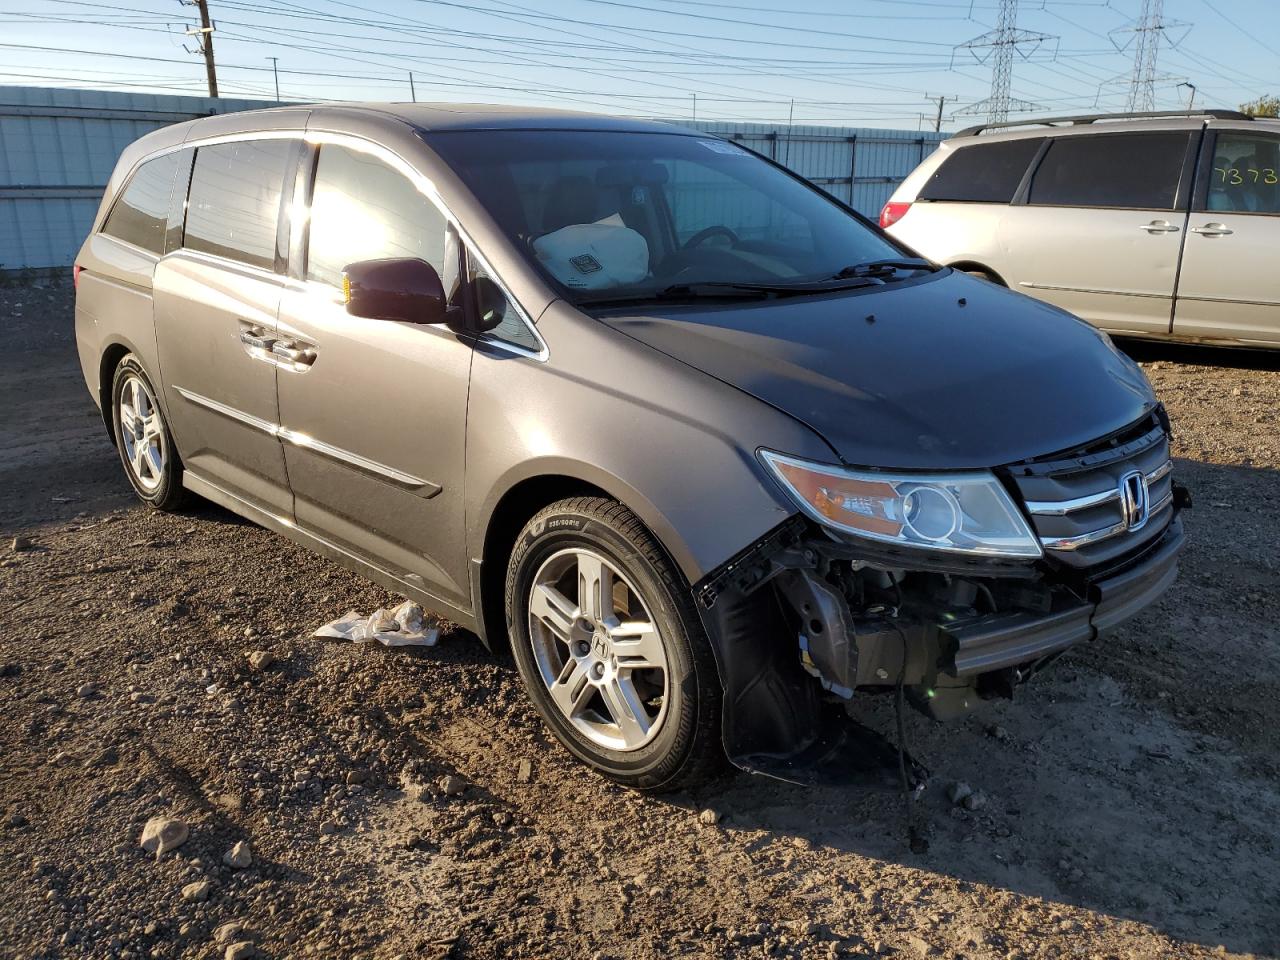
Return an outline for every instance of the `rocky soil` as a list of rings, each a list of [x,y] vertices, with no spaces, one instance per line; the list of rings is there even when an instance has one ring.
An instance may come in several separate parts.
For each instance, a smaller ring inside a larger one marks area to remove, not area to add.
[[[1280,669],[1280,357],[1143,347],[1138,353],[1177,425],[1177,474],[1196,496],[1183,575],[1171,595],[1115,635],[1079,650],[1006,703],[948,727],[908,716],[909,741],[935,777],[918,805],[931,839],[927,854],[909,852],[899,795],[800,788],[738,774],[693,795],[645,797],[603,783],[556,748],[527,703],[512,665],[454,629],[435,648],[372,649],[310,636],[316,627],[352,608],[369,611],[396,600],[381,590],[212,505],[164,516],[135,504],[79,375],[67,287],[0,289],[0,880],[0,958],[491,957],[1158,957],[1280,953],[1280,712],[1273,684]],[[860,704],[867,723],[890,729],[886,703]]]

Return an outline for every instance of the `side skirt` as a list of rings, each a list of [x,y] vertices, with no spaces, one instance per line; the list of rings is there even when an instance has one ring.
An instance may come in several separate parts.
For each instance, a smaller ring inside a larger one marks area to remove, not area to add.
[[[288,539],[296,544],[372,581],[412,600],[473,632],[477,629],[476,619],[473,613],[461,609],[430,594],[421,588],[299,527],[290,519],[273,514],[247,502],[210,481],[193,474],[188,468],[184,474],[184,486],[193,492]]]

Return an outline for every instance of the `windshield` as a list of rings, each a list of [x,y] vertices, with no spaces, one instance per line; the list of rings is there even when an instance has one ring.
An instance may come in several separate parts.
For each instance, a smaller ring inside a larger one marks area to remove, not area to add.
[[[722,140],[677,134],[585,131],[480,131],[433,133],[426,140],[461,177],[517,247],[577,303],[655,299],[701,287],[711,296],[738,292],[777,293],[797,284],[806,292],[848,286],[851,266],[883,260],[902,261],[903,251],[815,189],[735,145]]]

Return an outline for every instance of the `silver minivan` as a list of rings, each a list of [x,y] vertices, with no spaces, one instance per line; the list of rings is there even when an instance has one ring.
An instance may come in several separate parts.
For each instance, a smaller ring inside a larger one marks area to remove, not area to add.
[[[1260,120],[1229,110],[1016,121],[967,129],[946,141],[905,180],[882,211],[880,222],[889,233],[933,259],[979,275],[1061,307],[1111,333],[1137,337],[1259,347],[1280,347],[1280,273],[1275,268],[1280,242],[1280,120]]]
[[[154,131],[124,150],[76,263],[76,338],[85,378],[137,496],[158,509],[177,509],[189,493],[218,503],[439,612],[514,658],[535,708],[569,751],[613,779],[643,789],[675,788],[706,777],[726,755],[739,767],[799,782],[850,782],[860,771],[899,772],[899,754],[846,713],[849,703],[879,691],[945,719],[1014,688],[1073,644],[1094,639],[1151,604],[1176,577],[1186,492],[1173,481],[1168,419],[1139,368],[1095,329],[1061,311],[924,259],[812,185],[738,145],[674,126],[578,114],[490,107],[376,104],[297,107],[211,117]]]

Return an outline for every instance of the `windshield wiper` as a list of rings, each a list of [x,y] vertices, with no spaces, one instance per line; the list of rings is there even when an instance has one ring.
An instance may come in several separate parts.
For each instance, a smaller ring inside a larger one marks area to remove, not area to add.
[[[831,279],[861,278],[867,277],[881,279],[890,278],[899,271],[925,271],[932,272],[939,268],[928,261],[920,258],[887,258],[850,265],[837,272]]]
[[[878,284],[878,279],[867,277],[833,278],[827,281],[793,284],[716,281],[705,281],[673,284],[652,293],[624,296],[579,299],[578,303],[585,306],[614,306],[657,301],[666,302],[724,298],[765,299],[774,296],[791,296],[847,290]]]

